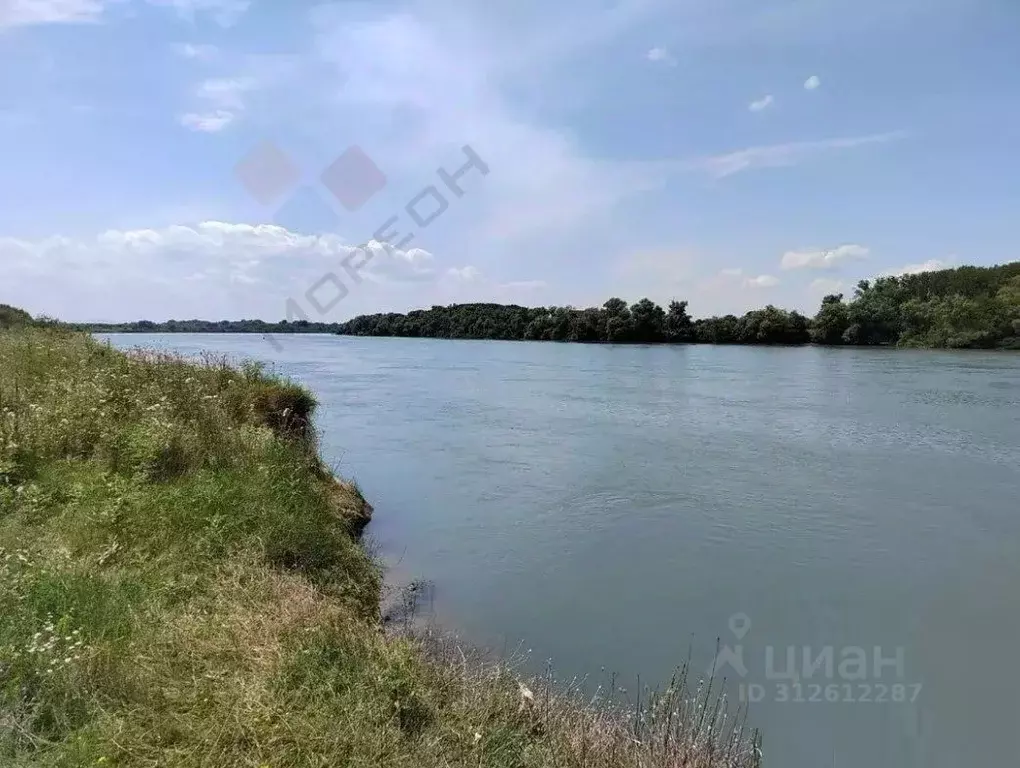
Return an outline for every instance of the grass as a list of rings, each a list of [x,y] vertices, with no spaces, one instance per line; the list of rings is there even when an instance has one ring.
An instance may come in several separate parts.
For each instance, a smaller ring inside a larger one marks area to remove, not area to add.
[[[0,330],[0,766],[146,766],[286,768],[313,766],[522,766],[752,766],[758,763],[757,737],[727,715],[725,699],[676,679],[667,691],[632,710],[603,695],[593,700],[546,680],[522,682],[511,663],[469,658],[459,645],[432,633],[384,632],[380,613],[381,571],[356,538],[369,510],[355,485],[333,478],[317,457],[311,394],[250,364],[238,370],[212,358],[198,364],[158,353],[123,354],[82,335],[53,330]]]

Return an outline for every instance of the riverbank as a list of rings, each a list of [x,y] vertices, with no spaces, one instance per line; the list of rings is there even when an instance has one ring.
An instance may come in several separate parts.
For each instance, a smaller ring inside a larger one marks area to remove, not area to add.
[[[611,703],[582,701],[578,694],[520,678],[502,662],[467,662],[456,643],[384,630],[380,613],[381,569],[357,540],[371,510],[355,484],[333,478],[317,454],[311,394],[250,364],[238,370],[211,358],[200,366],[168,354],[123,354],[82,335],[56,330],[0,331],[0,763],[15,766],[337,766],[756,765],[756,741],[710,689],[689,693],[681,675],[666,692],[625,712]]]

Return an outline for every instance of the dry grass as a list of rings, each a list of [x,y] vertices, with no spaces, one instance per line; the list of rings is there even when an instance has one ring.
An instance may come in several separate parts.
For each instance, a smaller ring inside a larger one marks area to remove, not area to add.
[[[310,424],[314,401],[307,392],[249,365],[239,371],[213,359],[199,366],[166,354],[120,354],[81,335],[25,330],[0,333],[0,765],[276,768],[355,766],[493,766],[499,768],[562,766],[755,766],[757,739],[726,713],[726,701],[678,677],[667,691],[631,709],[604,692],[593,698],[546,680],[522,682],[514,665],[478,658],[436,633],[385,633],[381,627],[379,569],[352,535],[364,522],[367,508],[355,485],[333,479],[317,458]]]
[[[436,669],[443,670],[441,686],[448,686],[461,716],[477,724],[470,740],[470,755],[481,755],[483,765],[512,765],[700,768],[760,766],[760,735],[746,725],[746,709],[731,711],[725,694],[713,693],[711,681],[698,680],[693,691],[689,686],[690,663],[681,666],[664,690],[642,692],[643,697],[632,700],[612,682],[591,692],[587,680],[556,681],[551,666],[544,677],[524,678],[519,672],[522,661],[495,659],[470,649],[444,631],[433,628],[400,628],[398,635],[409,636],[417,649]],[[443,756],[457,751],[460,739],[452,742],[433,741],[429,765],[443,765]],[[522,762],[522,755],[530,755],[535,762]],[[464,753],[465,764],[475,764]]]

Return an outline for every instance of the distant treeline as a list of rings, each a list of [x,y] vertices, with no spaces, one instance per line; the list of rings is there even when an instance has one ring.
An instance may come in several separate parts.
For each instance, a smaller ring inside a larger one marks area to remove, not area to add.
[[[934,348],[1020,348],[1020,261],[993,267],[965,267],[859,282],[851,299],[839,294],[825,296],[814,318],[770,305],[741,315],[691,319],[686,301],[672,301],[666,309],[645,298],[631,306],[616,297],[597,308],[541,307],[480,303],[440,306],[410,312],[363,315],[344,323],[199,320],[141,321],[117,324],[71,324],[67,327],[98,333],[326,333],[363,336],[387,336],[471,339],[538,340],[601,343],[658,343],[892,345]],[[64,325],[48,318],[34,318],[18,308],[0,304],[0,328],[29,324]]]
[[[840,294],[826,296],[814,318],[772,306],[738,315],[693,319],[687,314],[687,301],[672,301],[666,310],[646,298],[630,306],[614,297],[598,308],[548,307],[529,308],[521,306],[481,303],[438,306],[405,314],[389,313],[359,316],[341,325],[338,332],[344,335],[626,343],[801,344],[850,345],[893,345],[938,348],[1020,348],[1020,261],[995,267],[968,267],[860,281],[851,300]]]
[[[171,320],[159,323],[146,320],[119,324],[75,324],[75,328],[96,333],[253,333],[276,334],[301,333],[338,333],[342,325],[338,323],[322,323],[303,321],[290,322],[286,320],[279,322],[268,322],[260,320],[214,321],[191,319],[193,320]]]

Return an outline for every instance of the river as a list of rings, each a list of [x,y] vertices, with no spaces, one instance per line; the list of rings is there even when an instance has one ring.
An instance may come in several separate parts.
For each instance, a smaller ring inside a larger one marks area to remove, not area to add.
[[[751,698],[751,721],[763,729],[767,767],[1016,765],[1020,687],[1020,355],[863,349],[602,346],[317,336],[278,336],[279,351],[258,335],[112,335],[112,343],[262,359],[316,392],[322,452],[342,474],[356,479],[377,512],[367,534],[403,578],[422,577],[434,582],[436,614],[474,644],[526,652],[537,670],[550,659],[559,679],[587,674],[593,685],[612,678],[658,685],[692,652],[696,669],[707,669],[721,643],[720,671],[733,698]]]

